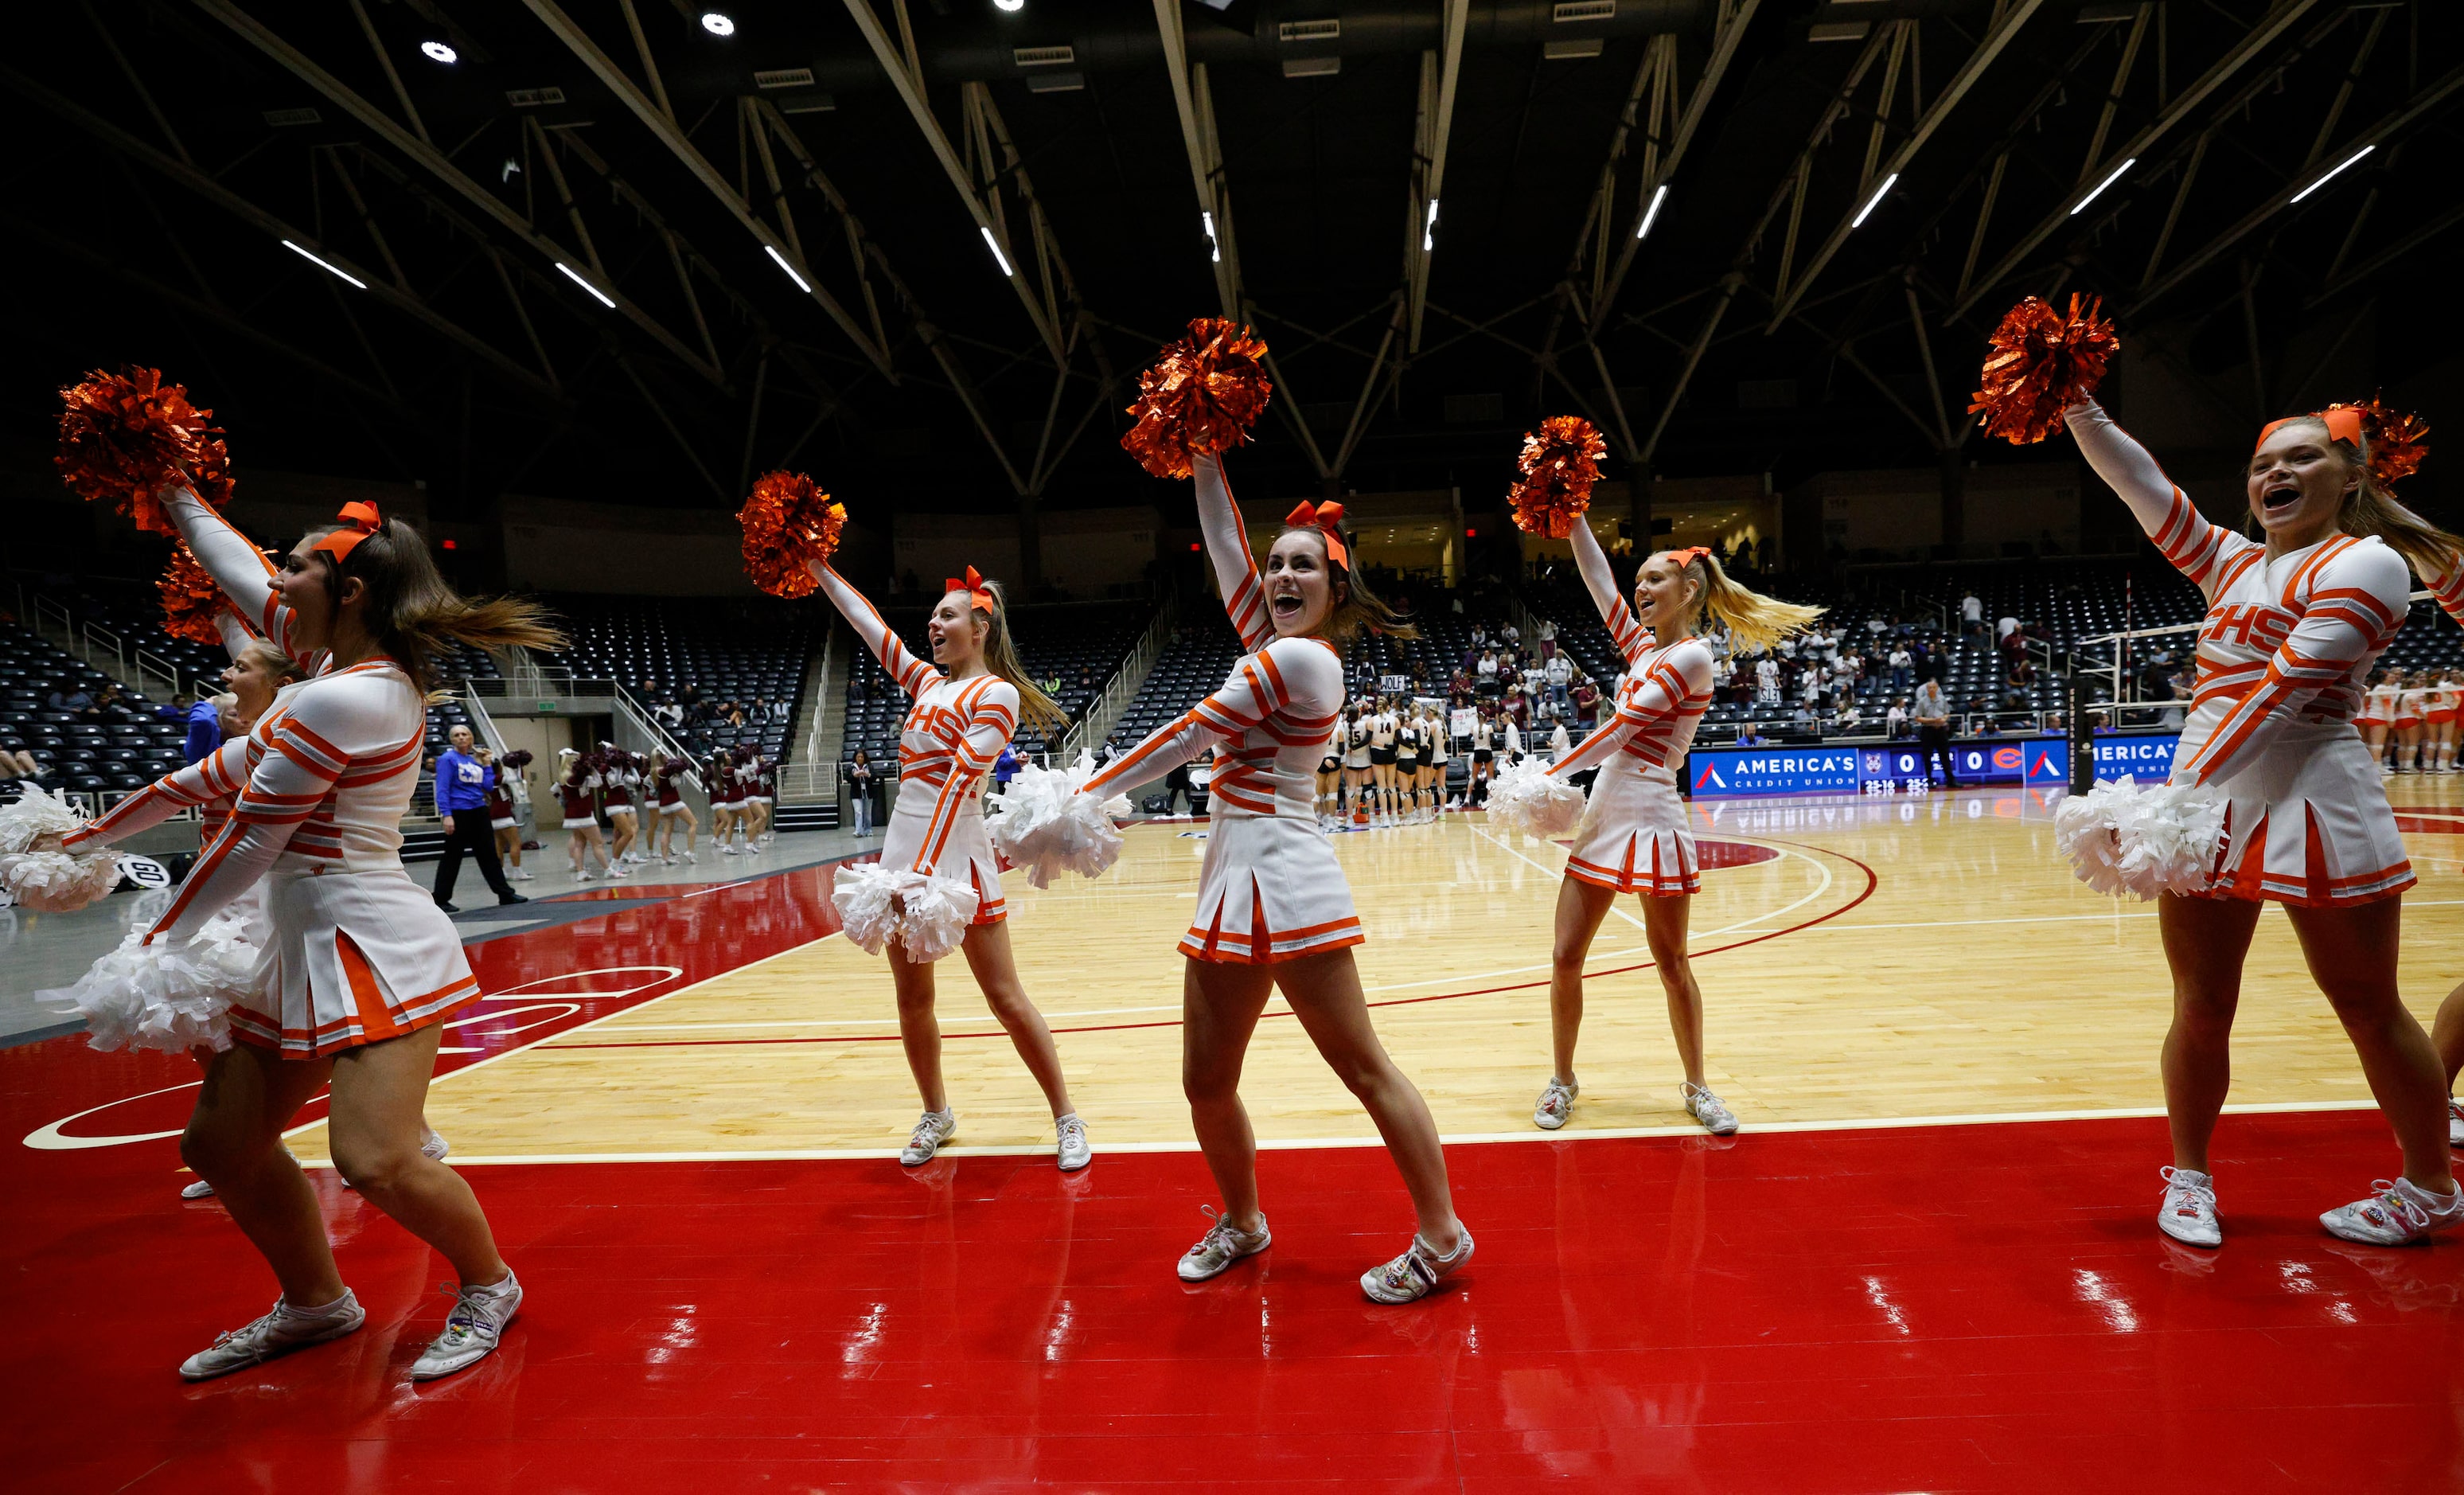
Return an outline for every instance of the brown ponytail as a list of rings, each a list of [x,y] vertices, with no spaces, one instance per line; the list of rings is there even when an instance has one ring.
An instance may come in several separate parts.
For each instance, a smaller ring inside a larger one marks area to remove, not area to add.
[[[1033,680],[1019,660],[1008,627],[1005,590],[1000,583],[987,580],[981,583],[981,590],[992,597],[997,606],[990,613],[979,605],[972,609],[973,615],[985,619],[988,626],[982,653],[987,671],[1011,684],[1019,693],[1022,722],[1034,725],[1049,738],[1066,733],[1070,724],[1068,715]]]
[[[536,604],[507,598],[465,599],[439,574],[418,530],[399,518],[385,518],[337,562],[329,551],[319,551],[328,564],[327,580],[338,598],[342,581],[357,578],[365,585],[364,626],[385,655],[398,663],[423,694],[435,688],[437,657],[464,643],[486,650],[515,647],[554,650],[562,649],[566,640]],[[319,539],[341,527],[328,524],[309,532]]]

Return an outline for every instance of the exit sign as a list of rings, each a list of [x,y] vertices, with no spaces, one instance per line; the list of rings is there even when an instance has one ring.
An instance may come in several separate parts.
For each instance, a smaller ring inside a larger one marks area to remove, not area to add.
[[[537,710],[541,713],[555,713],[558,709],[558,703],[553,700],[541,700],[538,702]]]

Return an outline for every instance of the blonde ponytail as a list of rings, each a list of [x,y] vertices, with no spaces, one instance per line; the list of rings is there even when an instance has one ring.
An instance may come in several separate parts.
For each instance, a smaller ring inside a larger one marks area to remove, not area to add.
[[[1021,722],[1034,725],[1048,737],[1059,737],[1071,725],[1067,714],[1031,678],[1017,656],[1007,623],[1007,605],[1004,588],[998,582],[984,581],[981,588],[994,599],[997,609],[989,613],[979,606],[973,609],[976,615],[985,617],[988,627],[983,650],[984,666],[992,673],[1011,684],[1019,693]]]
[[[1779,601],[1742,586],[1727,575],[1716,556],[1705,550],[1687,562],[1688,578],[1699,581],[1701,611],[1724,623],[1734,645],[1744,651],[1767,649],[1786,636],[1812,625],[1826,610],[1822,607]]]

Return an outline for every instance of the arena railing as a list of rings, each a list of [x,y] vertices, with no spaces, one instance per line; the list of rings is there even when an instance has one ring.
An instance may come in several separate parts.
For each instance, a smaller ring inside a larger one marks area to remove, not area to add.
[[[1044,754],[1046,767],[1055,759],[1065,766],[1075,761],[1080,752],[1090,752],[1105,738],[1133,697],[1169,641],[1178,615],[1178,595],[1173,591],[1162,595],[1150,626],[1079,721],[1064,737],[1058,748]]]

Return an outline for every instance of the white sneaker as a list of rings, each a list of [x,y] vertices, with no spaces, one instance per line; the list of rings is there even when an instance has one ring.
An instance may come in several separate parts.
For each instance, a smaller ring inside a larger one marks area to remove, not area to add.
[[[2157,1220],[2161,1231],[2174,1239],[2192,1245],[2214,1247],[2221,1245],[2221,1231],[2216,1212],[2217,1199],[2211,1174],[2168,1166],[2159,1170],[2167,1185]]]
[[[524,1293],[510,1269],[503,1281],[492,1286],[462,1287],[445,1330],[421,1353],[409,1372],[410,1380],[421,1381],[436,1379],[464,1370],[496,1350],[502,1330],[517,1313]]]
[[[676,865],[676,857],[671,854],[661,855],[660,862],[662,866],[671,866]]]
[[[722,855],[732,856],[739,854],[736,846],[731,843],[722,843],[719,848]]]
[[[2464,1148],[2464,1102],[2453,1098],[2449,1100],[2450,1122],[2450,1145],[2454,1148]]]
[[[681,854],[685,863],[691,865],[697,865],[697,858],[694,852],[689,850]]]
[[[298,1311],[279,1298],[270,1312],[241,1329],[220,1334],[212,1346],[187,1358],[180,1368],[181,1376],[190,1381],[203,1381],[256,1365],[296,1351],[340,1338],[360,1329],[367,1316],[353,1293],[347,1289],[340,1301],[313,1313]]]
[[[904,1166],[916,1167],[930,1161],[955,1131],[957,1119],[954,1110],[924,1112],[913,1131],[909,1142],[901,1153],[899,1160]]]
[[[1227,1217],[1209,1206],[1201,1206],[1201,1212],[1213,1220],[1209,1229],[1180,1259],[1176,1269],[1180,1280],[1189,1283],[1204,1282],[1221,1274],[1238,1261],[1266,1249],[1271,1242],[1271,1232],[1262,1216],[1260,1226],[1253,1234],[1231,1225]]]
[[[1091,1160],[1091,1150],[1085,1124],[1074,1111],[1059,1118],[1056,1123],[1058,1169],[1065,1173],[1077,1171],[1088,1166]]]
[[[609,867],[605,870],[605,875],[609,881],[627,878],[630,875],[630,869],[620,863]]]
[[[586,868],[579,868],[573,874],[574,880],[580,882],[590,882],[595,880],[595,874]]]
[[[1681,1088],[1689,1113],[1712,1134],[1723,1136],[1731,1135],[1739,1130],[1738,1121],[1720,1097],[1705,1088],[1685,1081]]]
[[[430,1160],[441,1161],[451,1153],[450,1143],[442,1135],[431,1129],[424,1129],[420,1152]]]
[[[214,1197],[215,1192],[211,1184],[206,1180],[200,1178],[193,1181],[182,1189],[179,1197],[186,1201]]]
[[[2331,1210],[2321,1217],[2321,1223],[2332,1235],[2360,1243],[2383,1245],[2407,1245],[2464,1222],[2464,1189],[2452,1189],[2444,1196],[2434,1195],[2406,1179],[2390,1180],[2375,1180],[2373,1197]]]
[[[1534,1124],[1545,1130],[1555,1131],[1565,1126],[1570,1118],[1572,1105],[1579,1092],[1578,1083],[1563,1082],[1552,1076],[1536,1104],[1533,1118]]]
[[[1361,1285],[1365,1294],[1375,1302],[1398,1305],[1413,1302],[1430,1293],[1441,1279],[1465,1265],[1472,1257],[1475,1242],[1465,1229],[1452,1256],[1441,1256],[1417,1233],[1409,1249],[1392,1262],[1362,1276]]]
[[[526,881],[534,880],[534,874],[525,868],[517,867],[511,869],[508,875],[512,880]]]

